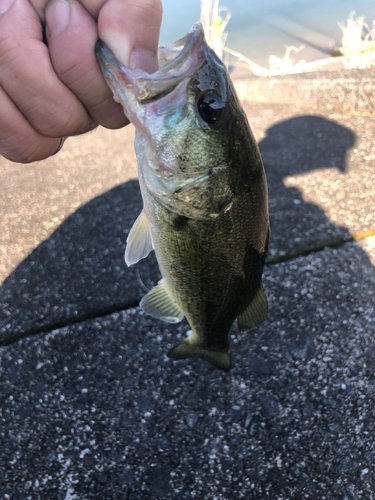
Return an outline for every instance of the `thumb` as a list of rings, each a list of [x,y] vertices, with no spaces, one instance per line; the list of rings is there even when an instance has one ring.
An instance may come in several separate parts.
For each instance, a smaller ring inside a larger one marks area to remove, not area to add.
[[[119,60],[125,65],[131,68],[138,67],[149,73],[154,72],[157,68],[157,55],[159,35],[162,16],[162,7],[161,0],[108,0],[99,13],[98,26],[99,36],[111,49]]]

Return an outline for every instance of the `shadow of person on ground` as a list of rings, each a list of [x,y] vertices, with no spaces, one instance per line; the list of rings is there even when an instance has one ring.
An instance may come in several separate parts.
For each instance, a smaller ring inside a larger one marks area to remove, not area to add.
[[[355,136],[352,131],[334,122],[319,116],[307,116],[298,117],[276,124],[267,130],[267,135],[259,144],[266,171],[269,191],[269,198],[271,233],[271,244],[270,255],[286,253],[298,248],[303,248],[313,243],[338,238],[346,238],[350,235],[347,229],[331,223],[327,218],[323,210],[315,204],[305,202],[300,191],[296,188],[287,188],[284,183],[285,178],[291,176],[331,167],[338,169],[341,173],[346,173],[347,165],[346,158],[349,150],[354,146]]]
[[[268,321],[253,331],[232,335],[233,371],[228,374],[215,371],[202,361],[186,360],[175,364],[162,356],[175,342],[176,330],[181,337],[187,332],[184,324],[170,327],[135,310],[76,325],[39,343],[35,339],[10,345],[0,374],[7,431],[4,444],[14,481],[8,481],[6,494],[20,493],[26,481],[57,492],[45,496],[67,498],[61,486],[63,479],[74,477],[74,492],[81,498],[92,497],[94,490],[102,498],[128,498],[173,497],[171,481],[178,487],[178,498],[188,499],[193,488],[199,488],[200,499],[217,496],[219,488],[227,488],[231,498],[275,498],[299,500],[305,492],[317,498],[354,499],[373,491],[373,456],[368,436],[373,435],[372,396],[369,380],[375,356],[369,337],[374,327],[367,314],[375,297],[366,293],[375,277],[366,253],[352,243],[337,251],[332,249],[265,269],[264,280],[270,304]],[[77,310],[78,315],[125,300],[139,298],[144,293],[133,268],[127,269],[122,260],[126,235],[142,206],[137,182],[132,181],[99,196],[74,213],[16,269],[2,285],[3,333],[43,321],[54,321]],[[354,142],[353,133],[321,117],[308,116],[288,120],[272,127],[261,144],[269,182],[273,247],[279,252],[334,234],[347,234],[347,230],[331,224],[318,206],[304,202],[298,189],[287,189],[282,182],[285,177],[332,165],[346,172],[345,154]],[[142,280],[158,281],[156,260],[148,258],[137,264]],[[54,480],[43,482],[47,474]]]
[[[0,340],[6,343],[26,334],[62,326],[85,318],[136,305],[147,289],[160,278],[154,255],[129,268],[124,264],[123,255],[127,235],[142,206],[138,183],[131,180],[92,200],[66,219],[56,231],[27,257],[4,282],[0,289],[0,299],[3,305],[0,311]],[[351,131],[333,122],[317,116],[301,116],[275,125],[267,131],[267,136],[259,144],[266,168],[269,188],[271,235],[270,256],[282,253],[333,237],[344,237],[349,235],[347,229],[331,224],[318,206],[304,202],[298,189],[285,187],[283,179],[288,176],[305,173],[315,169],[333,166],[345,173],[347,151],[354,145],[355,137]]]
[[[153,255],[130,268],[125,265],[124,258],[125,243],[129,230],[143,207],[138,182],[133,180],[116,187],[81,207],[64,221],[53,234],[39,245],[14,271],[4,282],[0,288],[0,341],[7,342],[36,331],[54,329],[76,321],[137,305],[144,293],[159,277],[156,260]]]

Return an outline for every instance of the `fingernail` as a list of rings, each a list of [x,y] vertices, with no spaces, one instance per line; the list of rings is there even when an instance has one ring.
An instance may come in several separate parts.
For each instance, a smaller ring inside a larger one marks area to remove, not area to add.
[[[67,0],[55,0],[48,5],[46,12],[46,20],[50,35],[54,35],[58,34],[64,30],[69,24],[71,15],[70,4]]]
[[[156,65],[155,55],[152,51],[141,49],[134,49],[131,54],[129,65],[129,69],[139,68],[148,73],[152,73],[157,70]]]
[[[15,0],[0,0],[0,15],[6,12],[15,2]]]

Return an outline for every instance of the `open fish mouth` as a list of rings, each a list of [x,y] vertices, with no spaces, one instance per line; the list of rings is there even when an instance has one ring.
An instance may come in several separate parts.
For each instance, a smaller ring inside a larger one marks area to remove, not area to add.
[[[197,72],[204,63],[208,51],[213,53],[205,41],[202,25],[199,21],[191,29],[185,37],[168,47],[161,47],[158,54],[159,70],[150,75],[138,68],[131,70],[120,62],[104,42],[98,40],[95,50],[97,59],[109,85],[114,93],[121,84],[132,89],[136,100],[141,104],[145,104],[161,98],[171,92],[181,81]]]
[[[202,26],[197,22],[185,37],[168,47],[158,49],[159,69],[150,75],[138,68],[130,69],[123,65],[103,42],[97,42],[96,55],[105,78],[114,95],[114,99],[122,104],[125,114],[136,128],[135,143],[143,208],[128,236],[125,260],[129,266],[147,256],[154,248],[163,280],[142,299],[141,306],[145,312],[164,321],[179,322],[185,315],[193,334],[167,354],[174,359],[201,358],[226,371],[230,369],[229,330],[236,318],[241,331],[259,325],[266,319],[267,301],[262,287],[261,274],[268,246],[269,231],[266,180],[259,151],[225,66],[206,43]]]

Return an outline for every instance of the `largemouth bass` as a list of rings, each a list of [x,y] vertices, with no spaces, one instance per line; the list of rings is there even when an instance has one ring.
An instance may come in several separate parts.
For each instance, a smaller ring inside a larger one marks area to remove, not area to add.
[[[135,148],[137,156],[140,185],[144,207],[128,236],[125,260],[130,266],[146,256],[154,249],[163,279],[140,302],[145,313],[172,323],[179,322],[185,316],[191,328],[188,338],[168,352],[169,357],[176,359],[194,357],[203,358],[217,367],[227,371],[231,368],[229,330],[236,319],[241,331],[261,324],[267,316],[267,302],[261,279],[269,241],[269,226],[266,178],[259,150],[226,68],[206,43],[201,23],[197,23],[184,38],[167,48],[159,50],[159,70],[150,75],[139,69],[130,70],[118,61],[108,47],[99,40],[96,47],[96,55],[107,82],[113,92],[115,100],[121,103],[126,115],[136,128]]]

